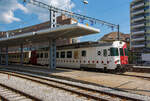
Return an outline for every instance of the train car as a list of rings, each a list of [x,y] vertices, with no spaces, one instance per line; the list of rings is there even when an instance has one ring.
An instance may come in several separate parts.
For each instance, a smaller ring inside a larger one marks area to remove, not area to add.
[[[128,52],[126,43],[121,41],[115,41],[113,42],[108,43],[100,42],[85,42],[67,45],[57,47],[56,56],[56,65],[57,67],[74,68],[82,69],[89,68],[97,69],[101,69],[105,71],[110,70],[120,71],[124,71],[127,69],[128,59]],[[40,49],[40,50],[24,52],[24,63],[29,63],[35,65],[49,65],[49,52],[48,48],[44,48],[46,49]],[[9,62],[15,63],[19,63],[20,61],[20,53],[9,53]]]
[[[110,70],[123,71],[127,69],[126,65],[128,64],[128,55],[127,46],[125,42],[119,41],[113,41],[115,42],[108,43],[90,42],[86,42],[74,44],[69,45],[59,46],[57,47],[56,60],[56,65],[57,67],[74,68],[78,68],[82,69],[87,68],[94,68],[106,70]],[[48,49],[47,51],[40,50],[38,51],[37,52],[37,64],[44,65],[48,65],[49,63],[49,53]]]
[[[9,63],[20,63],[21,53],[17,52],[12,52],[8,54],[8,59]],[[30,63],[31,55],[31,51],[28,51],[23,53],[24,58],[23,63],[26,64]]]

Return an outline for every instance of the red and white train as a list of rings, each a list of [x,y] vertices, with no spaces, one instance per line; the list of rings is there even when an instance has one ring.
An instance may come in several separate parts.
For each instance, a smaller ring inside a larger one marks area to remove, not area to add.
[[[128,59],[128,54],[127,45],[125,42],[119,41],[115,41],[113,42],[108,43],[90,42],[85,42],[67,45],[57,47],[56,58],[56,67],[74,68],[78,68],[82,69],[87,68],[94,68],[106,70],[125,70],[127,69]],[[35,65],[49,65],[49,53],[48,48],[46,49],[42,49],[34,51],[25,52],[24,55],[24,63],[29,63]],[[20,61],[20,53],[9,53],[9,62],[14,63],[14,62],[16,63]]]

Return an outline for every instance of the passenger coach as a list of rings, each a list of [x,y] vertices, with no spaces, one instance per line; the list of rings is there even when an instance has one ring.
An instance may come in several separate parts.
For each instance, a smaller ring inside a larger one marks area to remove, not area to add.
[[[57,47],[56,60],[56,65],[57,67],[74,68],[78,68],[82,69],[87,68],[94,68],[108,70],[126,70],[126,66],[128,63],[128,55],[127,46],[125,42],[119,41],[115,41],[111,43],[87,42],[68,45],[60,46]],[[41,51],[37,51],[37,64],[46,65],[50,64],[49,63],[49,51],[43,51],[39,50]]]
[[[110,43],[98,42],[85,42],[67,45],[57,47],[56,58],[56,65],[57,67],[74,68],[78,68],[82,69],[87,68],[93,68],[102,69],[106,71],[107,70],[125,71],[127,69],[128,59],[128,55],[127,46],[125,42],[119,41],[115,41]],[[28,60],[28,63],[36,65],[49,65],[49,53],[48,48],[46,49],[47,48],[43,49],[42,49],[34,51],[29,51],[27,55],[27,53],[25,53],[26,55],[24,61],[26,64]],[[17,53],[16,55],[18,56],[14,56],[14,52],[13,55],[11,53],[11,60],[9,58],[9,61],[14,61],[16,59],[12,59],[14,57],[19,57]],[[18,61],[19,63],[19,59],[17,59]]]

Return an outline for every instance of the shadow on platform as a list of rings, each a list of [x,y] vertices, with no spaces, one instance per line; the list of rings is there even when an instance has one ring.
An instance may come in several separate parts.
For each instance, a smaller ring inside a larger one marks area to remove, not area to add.
[[[14,65],[7,65],[9,66],[4,65],[0,65],[0,69],[4,69],[15,70],[19,70],[20,72],[20,69],[23,73],[23,71],[28,72],[26,71],[32,72],[43,73],[48,74],[55,73],[70,72],[72,71],[68,69],[69,70],[57,68],[53,70],[50,70],[50,68],[45,66],[40,66],[32,65],[28,65],[24,64],[26,65],[20,65],[16,64]]]

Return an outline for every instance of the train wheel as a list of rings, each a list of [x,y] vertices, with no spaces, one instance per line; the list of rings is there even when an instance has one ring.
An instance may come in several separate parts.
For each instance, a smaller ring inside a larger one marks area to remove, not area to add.
[[[104,67],[103,71],[106,73],[108,72],[107,67]]]
[[[80,67],[80,70],[83,71],[84,71],[84,67]]]

